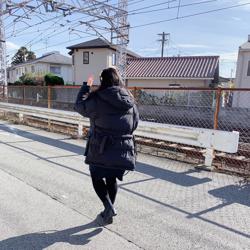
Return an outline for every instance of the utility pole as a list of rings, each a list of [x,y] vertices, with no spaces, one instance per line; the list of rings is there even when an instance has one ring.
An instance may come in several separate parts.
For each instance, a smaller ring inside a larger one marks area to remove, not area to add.
[[[170,37],[170,33],[166,33],[164,32],[157,35],[161,36],[161,39],[157,41],[160,41],[161,43],[161,49],[162,47],[161,53],[161,57],[165,56],[164,55],[164,49],[165,43],[166,43],[168,42]]]
[[[0,0],[0,85],[7,85],[7,77],[6,66],[6,45],[5,34],[5,30],[3,21],[4,7],[3,5],[4,1],[2,0]]]

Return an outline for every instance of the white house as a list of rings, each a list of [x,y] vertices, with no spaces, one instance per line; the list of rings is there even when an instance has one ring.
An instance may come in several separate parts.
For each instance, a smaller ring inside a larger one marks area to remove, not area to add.
[[[218,83],[219,73],[219,56],[201,56],[179,57],[146,57],[144,58],[130,51],[127,51],[128,58],[127,63],[127,79],[126,83],[128,86],[145,87],[209,87],[214,83]],[[68,47],[70,50],[69,54],[72,55],[73,67],[73,79],[76,84],[82,84],[83,81],[87,81],[89,76],[94,76],[94,84],[99,84],[99,75],[104,68],[110,67],[116,65],[115,59],[116,47],[113,45],[99,38],[89,41]]]
[[[236,73],[235,86],[237,88],[250,88],[250,34],[248,37],[248,41],[239,47],[237,65]],[[242,93],[235,93],[233,99],[233,106],[235,107],[250,108],[250,101],[247,94],[245,94],[241,92]]]
[[[52,73],[63,78],[65,83],[66,82],[72,83],[73,82],[72,75],[73,77],[72,70],[72,63],[71,58],[60,54],[59,52],[55,51],[53,52],[47,53],[38,58],[35,59],[27,62],[16,65],[11,66],[7,71],[8,81],[9,83],[13,83],[18,80],[20,76],[24,74],[29,73],[36,75],[43,75],[47,73]]]
[[[104,68],[112,67],[116,65],[116,47],[102,39],[98,38],[93,40],[74,45],[67,47],[71,51],[68,53],[72,56],[73,72],[73,81],[77,84],[82,84],[82,82],[87,80],[89,76],[93,76],[95,84],[99,84],[99,78],[100,74]],[[137,57],[140,55],[127,50],[128,57]]]

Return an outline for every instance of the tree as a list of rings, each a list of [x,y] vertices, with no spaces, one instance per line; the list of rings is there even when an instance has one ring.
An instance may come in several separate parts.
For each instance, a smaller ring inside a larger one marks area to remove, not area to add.
[[[28,51],[26,59],[28,61],[36,59],[36,56],[34,52],[30,51]]]
[[[26,47],[22,46],[17,52],[12,59],[12,65],[16,65],[22,63],[32,60],[36,58],[36,56],[34,52],[28,50]]]

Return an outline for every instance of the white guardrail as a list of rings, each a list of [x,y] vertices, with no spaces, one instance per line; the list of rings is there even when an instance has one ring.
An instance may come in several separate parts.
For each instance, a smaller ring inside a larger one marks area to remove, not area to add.
[[[204,166],[212,166],[212,162],[214,157],[214,150],[221,151],[227,153],[236,153],[238,150],[239,136],[239,132],[234,131],[232,132],[209,129],[188,127],[150,122],[140,121],[138,128],[135,132],[135,135],[153,139],[158,139],[162,141],[167,141],[184,144],[192,146],[197,146],[206,149],[204,154],[205,160]],[[27,115],[36,117],[78,125],[78,136],[81,138],[83,126],[89,127],[89,119],[85,118],[74,112],[51,109],[30,106],[6,103],[0,103],[0,111],[17,113],[21,122],[23,119],[23,115]]]

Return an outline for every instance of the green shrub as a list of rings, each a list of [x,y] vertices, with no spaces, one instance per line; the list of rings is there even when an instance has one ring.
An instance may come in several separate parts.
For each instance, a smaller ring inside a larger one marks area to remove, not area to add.
[[[22,85],[23,83],[19,80],[18,80],[13,83],[8,83],[9,86],[14,85]]]
[[[44,78],[46,86],[50,85],[51,86],[60,85],[64,85],[64,81],[63,78],[62,78],[50,73],[49,73],[45,75]]]
[[[26,85],[36,85],[36,83],[34,77],[33,78],[32,74],[25,74],[23,75],[19,78],[19,82],[21,82],[21,84]]]

